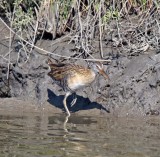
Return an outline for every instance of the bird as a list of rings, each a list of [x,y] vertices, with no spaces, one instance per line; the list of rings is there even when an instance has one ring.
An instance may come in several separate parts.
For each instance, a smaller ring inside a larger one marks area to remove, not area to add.
[[[103,66],[104,65],[100,62],[91,62],[89,67],[84,67],[76,64],[72,64],[68,63],[68,64],[59,63],[57,64],[52,62],[51,59],[48,59],[48,64],[50,68],[50,72],[48,74],[54,81],[57,84],[64,90],[66,94],[65,95],[63,100],[63,104],[68,116],[70,116],[70,112],[67,106],[66,99],[67,101],[68,96],[80,89],[90,85],[95,79],[98,73],[102,75],[105,79],[109,79],[109,77],[105,72]],[[76,99],[74,99],[71,104],[73,105],[76,103]]]

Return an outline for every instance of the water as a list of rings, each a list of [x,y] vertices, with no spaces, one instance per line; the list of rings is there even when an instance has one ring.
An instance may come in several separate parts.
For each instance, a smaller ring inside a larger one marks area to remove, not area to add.
[[[132,118],[117,118],[112,116],[108,117],[107,116],[97,117],[91,117],[72,115],[69,118],[67,123],[65,123],[66,119],[64,114],[49,115],[46,113],[28,113],[16,115],[11,113],[7,114],[0,113],[0,157],[160,157],[160,117]]]

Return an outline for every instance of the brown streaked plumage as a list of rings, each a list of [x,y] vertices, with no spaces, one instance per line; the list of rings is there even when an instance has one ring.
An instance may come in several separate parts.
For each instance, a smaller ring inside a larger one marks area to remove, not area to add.
[[[97,74],[98,73],[102,75],[107,79],[108,79],[108,77],[103,68],[103,64],[102,64],[98,62],[94,63],[91,64],[91,68],[85,68],[85,67],[73,64],[54,64],[49,58],[48,62],[48,66],[49,64],[51,70],[48,74],[57,84],[63,88],[66,93],[63,102],[64,106],[67,113],[70,117],[70,113],[67,106],[66,101],[67,97],[73,93],[77,90],[92,83],[94,81]],[[75,104],[76,100],[77,99],[74,99],[72,105]]]

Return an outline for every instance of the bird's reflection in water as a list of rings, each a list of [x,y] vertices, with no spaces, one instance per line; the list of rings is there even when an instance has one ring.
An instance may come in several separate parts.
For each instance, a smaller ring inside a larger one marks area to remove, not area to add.
[[[73,151],[77,152],[77,151],[83,154],[81,155],[84,156],[83,153],[83,152],[87,152],[89,149],[85,144],[84,142],[88,142],[88,139],[86,138],[81,137],[80,134],[76,133],[77,132],[73,130],[75,129],[71,129],[68,125],[68,129],[67,126],[68,122],[70,117],[72,116],[68,115],[65,118],[63,125],[64,133],[63,137],[67,143],[68,145],[72,146],[72,152],[75,152]],[[81,131],[82,135],[84,132]],[[75,123],[74,125],[76,125]]]
[[[65,141],[70,141],[68,142],[72,143],[74,142],[70,139],[74,139],[75,137],[75,133],[70,130],[70,132],[67,127],[67,126],[70,116],[71,115],[67,115],[64,120],[63,126],[64,132],[63,139],[64,137]]]

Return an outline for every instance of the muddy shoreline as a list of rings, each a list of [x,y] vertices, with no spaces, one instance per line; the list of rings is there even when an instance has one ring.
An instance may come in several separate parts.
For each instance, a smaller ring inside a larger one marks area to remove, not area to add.
[[[15,115],[19,116],[30,115],[44,114],[51,115],[63,115],[63,117],[67,116],[64,109],[62,108],[55,107],[55,105],[51,105],[50,103],[46,102],[42,106],[36,105],[38,104],[34,101],[25,101],[18,98],[0,98],[0,106],[1,106],[0,110],[0,114],[3,115]],[[71,112],[71,116],[76,116],[74,115],[80,116],[99,117],[129,117],[136,118],[138,117],[143,120],[144,116],[141,112],[133,113],[129,112],[129,109],[122,107],[124,108],[117,108],[113,111],[110,113],[105,112],[105,111],[93,108],[93,109],[84,110],[80,110],[75,112]]]
[[[78,113],[82,112],[86,114],[91,114],[95,115],[103,113],[107,114],[128,115],[146,115],[150,114],[159,115],[160,111],[160,99],[159,95],[160,89],[160,54],[153,50],[148,50],[137,55],[130,55],[123,53],[119,53],[119,51],[116,47],[109,48],[104,44],[103,51],[104,49],[104,56],[107,56],[106,59],[111,59],[111,63],[104,64],[106,73],[110,76],[110,80],[106,81],[100,75],[91,86],[77,92],[77,103],[72,108],[69,106],[70,111],[74,113]],[[13,44],[13,50],[10,56],[11,61],[11,65],[9,73],[9,82],[7,79],[8,67],[8,63],[3,56],[8,53],[8,46],[6,41],[1,41],[0,60],[0,102],[1,106],[10,105],[12,106],[18,102],[19,106],[26,104],[26,106],[31,103],[35,104],[38,106],[45,106],[49,105],[52,109],[47,111],[59,113],[63,113],[63,106],[62,102],[64,95],[63,90],[53,82],[51,78],[47,75],[48,71],[48,67],[45,62],[49,58],[59,59],[65,63],[71,62],[80,65],[87,66],[86,62],[82,60],[67,59],[56,57],[53,55],[48,56],[44,55],[38,50],[34,49],[30,56],[29,60],[26,62],[25,52],[21,52],[17,51],[18,47],[17,43]],[[59,55],[72,56],[75,54],[74,44],[72,43],[68,44],[68,41],[63,41],[56,44],[56,49],[51,40],[42,40],[37,42],[37,45],[46,50]],[[96,58],[100,58],[99,53],[95,53],[100,50],[96,41],[92,44],[95,49],[92,55]],[[2,39],[6,38],[6,34],[9,33],[7,29],[1,36]],[[68,99],[68,105],[72,100],[72,95]],[[21,57],[17,64],[17,57]],[[3,28],[5,27],[1,24]]]

